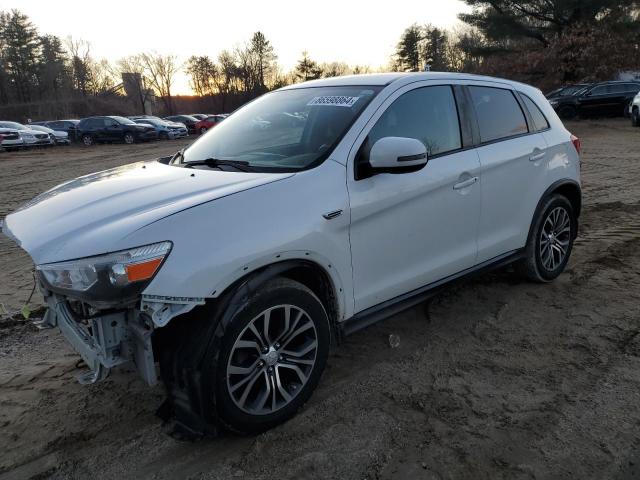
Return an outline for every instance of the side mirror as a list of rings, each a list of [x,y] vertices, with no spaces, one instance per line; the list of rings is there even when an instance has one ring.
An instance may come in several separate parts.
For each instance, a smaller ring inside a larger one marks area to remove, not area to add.
[[[382,169],[383,170],[422,166],[426,164],[428,160],[427,155],[427,148],[422,142],[414,138],[398,137],[385,137],[378,140],[371,149],[369,156],[369,163],[374,170]]]

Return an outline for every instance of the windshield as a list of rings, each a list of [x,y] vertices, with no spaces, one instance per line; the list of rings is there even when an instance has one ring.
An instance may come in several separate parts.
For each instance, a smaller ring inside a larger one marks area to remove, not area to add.
[[[265,95],[248,104],[226,119],[184,151],[183,157],[185,162],[198,161],[210,158],[222,160],[246,161],[249,167],[270,170],[298,170],[311,167],[324,159],[338,142],[373,97],[380,91],[380,87],[358,86],[314,87],[276,91]]]
[[[119,116],[113,116],[109,118],[111,118],[115,120],[119,123],[121,124],[128,125],[134,124],[136,123],[127,118]]]
[[[4,121],[6,122],[0,122],[0,127],[13,129],[20,130],[27,130],[29,129],[25,126],[16,122]]]

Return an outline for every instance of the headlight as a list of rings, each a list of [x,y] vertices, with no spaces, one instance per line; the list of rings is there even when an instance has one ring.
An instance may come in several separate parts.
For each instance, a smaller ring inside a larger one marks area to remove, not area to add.
[[[136,298],[151,280],[170,251],[173,243],[166,241],[108,254],[64,262],[40,265],[36,267],[43,282],[48,289],[100,306],[128,303]]]

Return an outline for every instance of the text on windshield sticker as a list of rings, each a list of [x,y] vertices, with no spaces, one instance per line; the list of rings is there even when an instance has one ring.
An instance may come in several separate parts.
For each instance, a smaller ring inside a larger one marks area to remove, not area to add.
[[[360,97],[358,96],[353,97],[351,96],[318,96],[309,101],[307,105],[310,106],[332,106],[347,107],[351,107],[357,102]]]

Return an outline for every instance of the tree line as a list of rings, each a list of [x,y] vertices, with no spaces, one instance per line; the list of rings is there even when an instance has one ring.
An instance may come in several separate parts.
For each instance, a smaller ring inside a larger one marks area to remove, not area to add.
[[[125,113],[136,108],[125,102],[125,86],[122,82],[122,73],[136,74],[142,91],[154,94],[164,113],[172,113],[176,108],[173,92],[176,75],[185,72],[195,96],[220,111],[228,111],[265,92],[292,83],[347,74],[380,71],[446,71],[479,73],[506,77],[531,83],[544,89],[571,82],[607,80],[624,70],[640,70],[640,27],[638,2],[630,0],[465,0],[472,12],[459,15],[463,26],[447,30],[428,24],[413,24],[401,33],[396,49],[388,64],[378,67],[351,65],[341,62],[317,62],[305,51],[291,71],[283,71],[274,48],[262,32],[257,32],[243,45],[224,50],[216,57],[192,56],[182,65],[174,55],[154,52],[143,52],[111,62],[95,58],[87,41],[70,37],[63,38],[40,33],[27,16],[17,10],[0,13],[0,113],[4,111],[31,113],[34,105],[51,104],[48,114],[87,113],[79,110],[112,106],[114,113]],[[65,101],[66,112],[57,112]]]
[[[629,0],[465,0],[472,12],[458,15],[466,27],[451,31],[444,30],[428,25],[413,24],[403,32],[396,49],[394,69],[404,71],[418,71],[427,68],[436,71],[456,71],[500,76],[530,83],[544,89],[570,83],[603,81],[612,79],[622,71],[640,71],[640,2]]]

